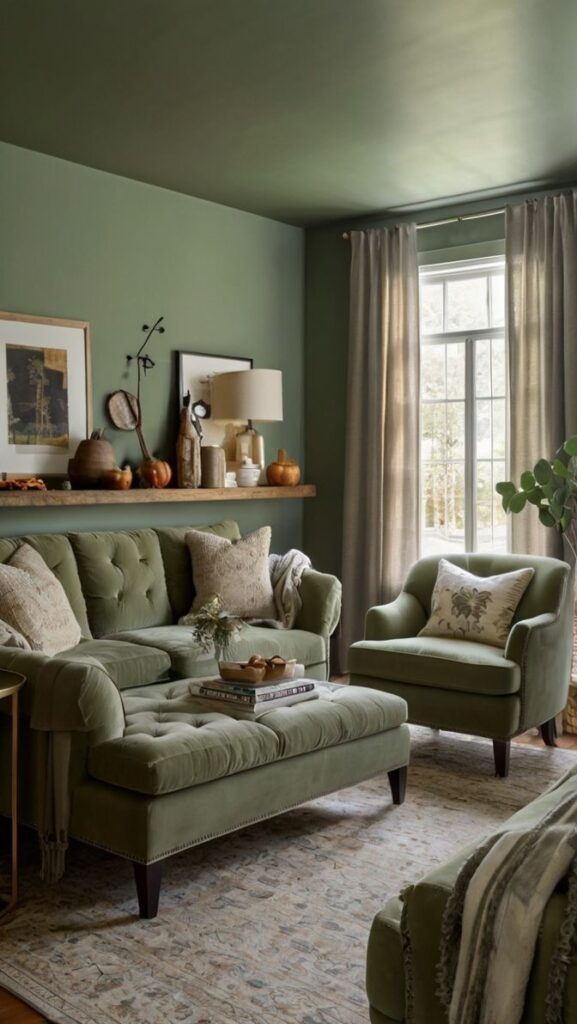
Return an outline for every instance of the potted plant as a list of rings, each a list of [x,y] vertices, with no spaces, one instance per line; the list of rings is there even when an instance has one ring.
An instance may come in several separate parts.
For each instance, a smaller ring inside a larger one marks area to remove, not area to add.
[[[577,563],[577,434],[567,439],[557,451],[553,461],[541,457],[532,470],[527,470],[521,474],[519,488],[511,481],[497,482],[496,489],[501,496],[505,512],[515,514],[521,512],[528,503],[536,507],[540,521],[545,527],[556,530],[562,537],[568,548],[568,560],[575,570]],[[565,714],[565,724],[568,730],[577,733],[577,680],[575,674],[575,646],[574,642],[574,665],[569,700]]]
[[[188,623],[192,626],[191,632],[194,640],[204,652],[209,652],[213,648],[218,662],[226,659],[236,636],[242,629],[244,625],[243,620],[227,614],[222,607],[222,601],[219,595],[215,594],[198,610]]]

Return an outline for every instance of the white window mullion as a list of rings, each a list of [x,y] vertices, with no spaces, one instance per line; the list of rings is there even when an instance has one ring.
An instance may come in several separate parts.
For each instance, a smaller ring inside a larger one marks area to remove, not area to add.
[[[476,550],[476,518],[475,514],[476,506],[476,429],[475,386],[475,340],[467,337],[465,353],[466,362],[465,367],[465,550],[470,551]]]

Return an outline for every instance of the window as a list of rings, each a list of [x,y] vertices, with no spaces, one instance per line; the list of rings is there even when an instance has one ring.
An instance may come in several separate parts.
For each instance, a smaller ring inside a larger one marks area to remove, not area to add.
[[[507,525],[495,484],[507,477],[506,424],[507,401],[505,335],[504,260],[499,258],[422,267],[420,277],[421,380],[421,550],[423,554],[469,550],[507,551]]]

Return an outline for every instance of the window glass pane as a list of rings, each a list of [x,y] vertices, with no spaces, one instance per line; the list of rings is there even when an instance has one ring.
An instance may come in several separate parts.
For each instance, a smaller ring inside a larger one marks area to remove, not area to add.
[[[439,403],[424,404],[422,412],[422,458],[423,462],[445,459],[446,443],[446,403]]]
[[[487,277],[476,277],[468,279],[449,280],[447,286],[447,330],[468,329],[480,329],[488,326]]]
[[[480,339],[475,342],[476,360],[475,374],[476,380],[476,393],[477,397],[489,397],[491,394],[491,342],[487,339]]]
[[[464,486],[464,463],[442,466],[426,467],[424,473],[424,513],[422,547],[423,554],[433,554],[464,550],[464,515],[465,509]]]
[[[447,397],[452,398],[461,399],[465,399],[465,342],[454,342],[446,345],[447,361]]]
[[[445,379],[445,351],[447,346],[443,344],[427,344],[422,347],[421,360],[421,391],[423,400],[446,398]]]
[[[491,311],[492,315],[491,322],[491,326],[504,326],[505,318],[505,296],[504,292],[505,286],[504,277],[504,273],[502,273],[491,277]]]
[[[496,338],[491,341],[492,363],[492,392],[493,396],[506,396],[506,374],[505,351],[505,342],[504,338]]]
[[[420,308],[421,328],[422,334],[435,333],[439,333],[443,331],[443,283],[423,283],[420,288]]]
[[[490,459],[492,455],[491,422],[491,406],[492,404],[490,400],[478,400],[476,403],[476,425],[477,459]]]
[[[504,459],[506,454],[506,406],[505,399],[498,399],[493,401],[493,457]]]
[[[477,464],[477,502],[492,502],[492,465],[490,461],[479,461]]]
[[[465,402],[449,402],[447,408],[446,447],[447,455],[447,459],[460,459],[464,458],[465,448]]]

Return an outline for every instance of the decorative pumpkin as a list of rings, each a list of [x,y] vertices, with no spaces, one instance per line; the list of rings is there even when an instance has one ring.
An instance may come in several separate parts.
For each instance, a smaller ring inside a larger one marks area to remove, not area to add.
[[[266,474],[269,485],[274,486],[295,486],[299,483],[301,475],[301,470],[297,463],[292,459],[287,456],[287,452],[283,449],[278,449],[277,460],[271,463],[266,470]]]
[[[71,484],[74,489],[95,488],[99,487],[102,474],[115,466],[115,457],[113,448],[109,441],[102,439],[102,431],[94,431],[89,439],[80,442],[73,458],[68,462],[68,473]]]
[[[130,466],[126,466],[122,469],[116,467],[103,473],[100,479],[101,486],[106,489],[113,490],[128,490],[132,486],[133,476]]]
[[[172,477],[172,471],[170,465],[166,462],[162,460],[153,458],[146,458],[138,468],[137,472],[142,481],[149,487],[160,489],[167,487]]]

